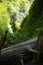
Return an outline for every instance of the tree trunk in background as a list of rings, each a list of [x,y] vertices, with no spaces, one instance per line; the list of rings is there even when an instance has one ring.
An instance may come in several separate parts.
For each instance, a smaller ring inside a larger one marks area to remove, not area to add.
[[[1,50],[6,40],[7,32],[9,31],[5,31],[5,32],[2,36],[0,40],[0,53],[1,51]]]
[[[1,0],[0,0],[1,3],[3,1]]]
[[[32,65],[43,65],[43,31],[41,31],[39,35],[39,36],[35,49],[40,53],[34,54],[32,62]]]

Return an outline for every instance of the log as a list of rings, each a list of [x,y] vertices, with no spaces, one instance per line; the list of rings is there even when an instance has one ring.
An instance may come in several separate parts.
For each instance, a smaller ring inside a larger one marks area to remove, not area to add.
[[[15,58],[16,60],[15,56],[17,56],[19,59],[16,61],[20,60],[21,63],[19,63],[23,65],[24,63],[23,64],[23,59],[22,59],[24,56],[25,55],[26,57],[25,52],[27,53],[27,51],[29,52],[28,57],[29,55],[29,59],[33,57],[33,54],[34,52],[30,50],[33,46],[34,48],[35,43],[36,45],[37,39],[38,38],[36,38],[29,40],[15,45],[13,45],[7,48],[5,48],[1,50],[0,61],[0,65],[4,65],[2,64],[7,65],[12,65],[12,63],[15,63],[14,60]],[[29,51],[27,49],[28,46],[29,48],[28,47]],[[25,51],[25,49],[26,49],[26,50]],[[35,51],[35,53],[36,53],[36,52]],[[9,59],[9,60],[8,61],[8,59]],[[10,64],[7,64],[8,63]],[[14,65],[15,65],[16,64],[14,64]]]

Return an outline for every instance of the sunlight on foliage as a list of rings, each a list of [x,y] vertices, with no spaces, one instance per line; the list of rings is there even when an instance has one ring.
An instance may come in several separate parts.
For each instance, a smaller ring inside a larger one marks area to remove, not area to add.
[[[22,28],[20,28],[21,24],[19,22],[15,22],[15,27],[16,25],[17,30],[20,29]]]
[[[17,24],[18,22],[18,24],[22,22],[22,21],[26,16],[27,15],[30,8],[30,2],[27,0],[9,0],[8,3],[8,10],[11,18],[12,17],[13,17],[11,21],[12,21],[12,24],[16,22]],[[15,27],[17,25],[16,23]],[[18,27],[19,27],[19,26],[18,25]]]
[[[8,25],[7,28],[8,26],[8,31],[13,34],[13,32],[11,28],[11,25],[9,23]]]
[[[10,19],[7,9],[5,5],[6,5],[6,2],[2,2],[4,3],[0,3],[0,34],[1,36],[3,32],[4,33],[6,29],[8,30],[9,29],[8,26],[10,23]]]
[[[24,18],[28,15],[28,12],[30,8],[30,4],[31,5],[29,0],[2,0],[2,2],[0,2],[0,38],[2,34],[3,35],[4,32],[5,34],[5,30],[8,30],[7,39],[5,43],[7,44],[4,46],[8,47],[6,46],[19,42],[23,41],[21,40],[19,40],[23,38],[21,38],[25,33],[23,35],[23,31],[21,35],[21,32],[17,32],[22,29],[20,28],[21,24],[22,23]],[[23,39],[24,40],[25,37],[26,39],[26,36],[24,36]],[[20,35],[19,36],[19,34],[20,34]]]

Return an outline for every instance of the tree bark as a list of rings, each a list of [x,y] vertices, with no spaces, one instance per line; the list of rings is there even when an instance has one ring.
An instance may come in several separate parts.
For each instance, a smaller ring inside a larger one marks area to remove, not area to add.
[[[6,40],[7,34],[8,31],[5,31],[5,32],[2,36],[0,40],[0,52],[1,54],[1,50]]]
[[[35,48],[39,53],[35,54],[34,54],[32,62],[32,65],[43,65],[43,32],[42,30],[39,34],[38,40],[36,45]]]

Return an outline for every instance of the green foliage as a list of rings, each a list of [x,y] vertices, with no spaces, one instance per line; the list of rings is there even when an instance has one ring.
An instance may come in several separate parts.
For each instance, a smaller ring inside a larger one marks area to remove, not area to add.
[[[14,35],[8,32],[7,34],[7,38],[5,43],[3,47],[5,48],[14,44],[15,44],[14,41]]]
[[[31,6],[31,9],[30,6],[30,2],[27,0],[3,0],[3,2],[0,2],[0,38],[1,36],[5,31],[6,30],[8,30],[7,39],[5,43],[4,47],[7,47],[13,44],[19,43],[23,41],[29,40],[29,39],[34,37],[37,36],[40,30],[43,30],[43,0],[42,1],[40,0],[34,0]],[[20,27],[21,25],[21,29]],[[13,32],[12,30],[13,28]],[[29,12],[28,13],[28,11],[29,11]],[[11,24],[11,25],[10,26],[10,24]],[[12,27],[12,28],[11,29],[11,27]],[[19,30],[18,31],[18,29],[19,29]],[[15,30],[16,30],[16,31],[15,32]],[[10,32],[11,32],[11,33],[10,34]],[[11,34],[12,33],[14,34]]]
[[[17,32],[18,28],[20,28],[20,25],[24,17],[27,15],[29,9],[28,7],[30,7],[30,2],[28,0],[2,0],[2,2],[0,2],[0,39],[2,34],[3,35],[4,32],[5,32],[5,30],[8,30],[7,39],[4,47],[6,47],[12,44],[14,44],[18,42],[21,42],[20,38],[21,39],[21,37],[23,34],[20,33],[20,32]],[[18,35],[21,34],[21,36]],[[12,29],[14,30],[12,31]],[[18,38],[18,36],[20,37]],[[13,34],[10,34],[13,33]],[[15,27],[15,26],[17,26]],[[29,5],[29,6],[28,5]],[[11,24],[11,25],[10,24]],[[11,28],[12,27],[12,28]],[[16,31],[15,30],[16,30]],[[17,32],[17,33],[16,32]]]
[[[20,25],[22,21],[27,14],[30,7],[30,2],[27,0],[9,0],[8,3],[8,11],[10,15],[12,28],[13,28],[13,31],[15,31],[15,28],[17,31],[17,28],[20,28],[18,24],[17,26],[17,22],[19,24],[20,22]],[[28,9],[28,7],[29,7],[29,8]],[[16,28],[15,27],[16,25]]]
[[[8,14],[4,3],[1,3],[0,4],[0,38],[1,36],[5,31],[8,27],[7,27],[10,21],[9,14]],[[4,7],[3,5],[4,4]]]
[[[24,31],[24,33],[26,32],[29,35],[29,38],[31,38],[37,36],[40,30],[43,30],[43,22],[42,21],[43,21],[43,13],[42,12],[43,12],[43,0],[41,1],[40,0],[36,0],[33,3],[29,11],[29,15],[23,21],[22,25],[21,25],[22,30],[21,31],[23,30]],[[24,30],[24,28],[26,29]],[[26,31],[27,31],[27,32]]]

